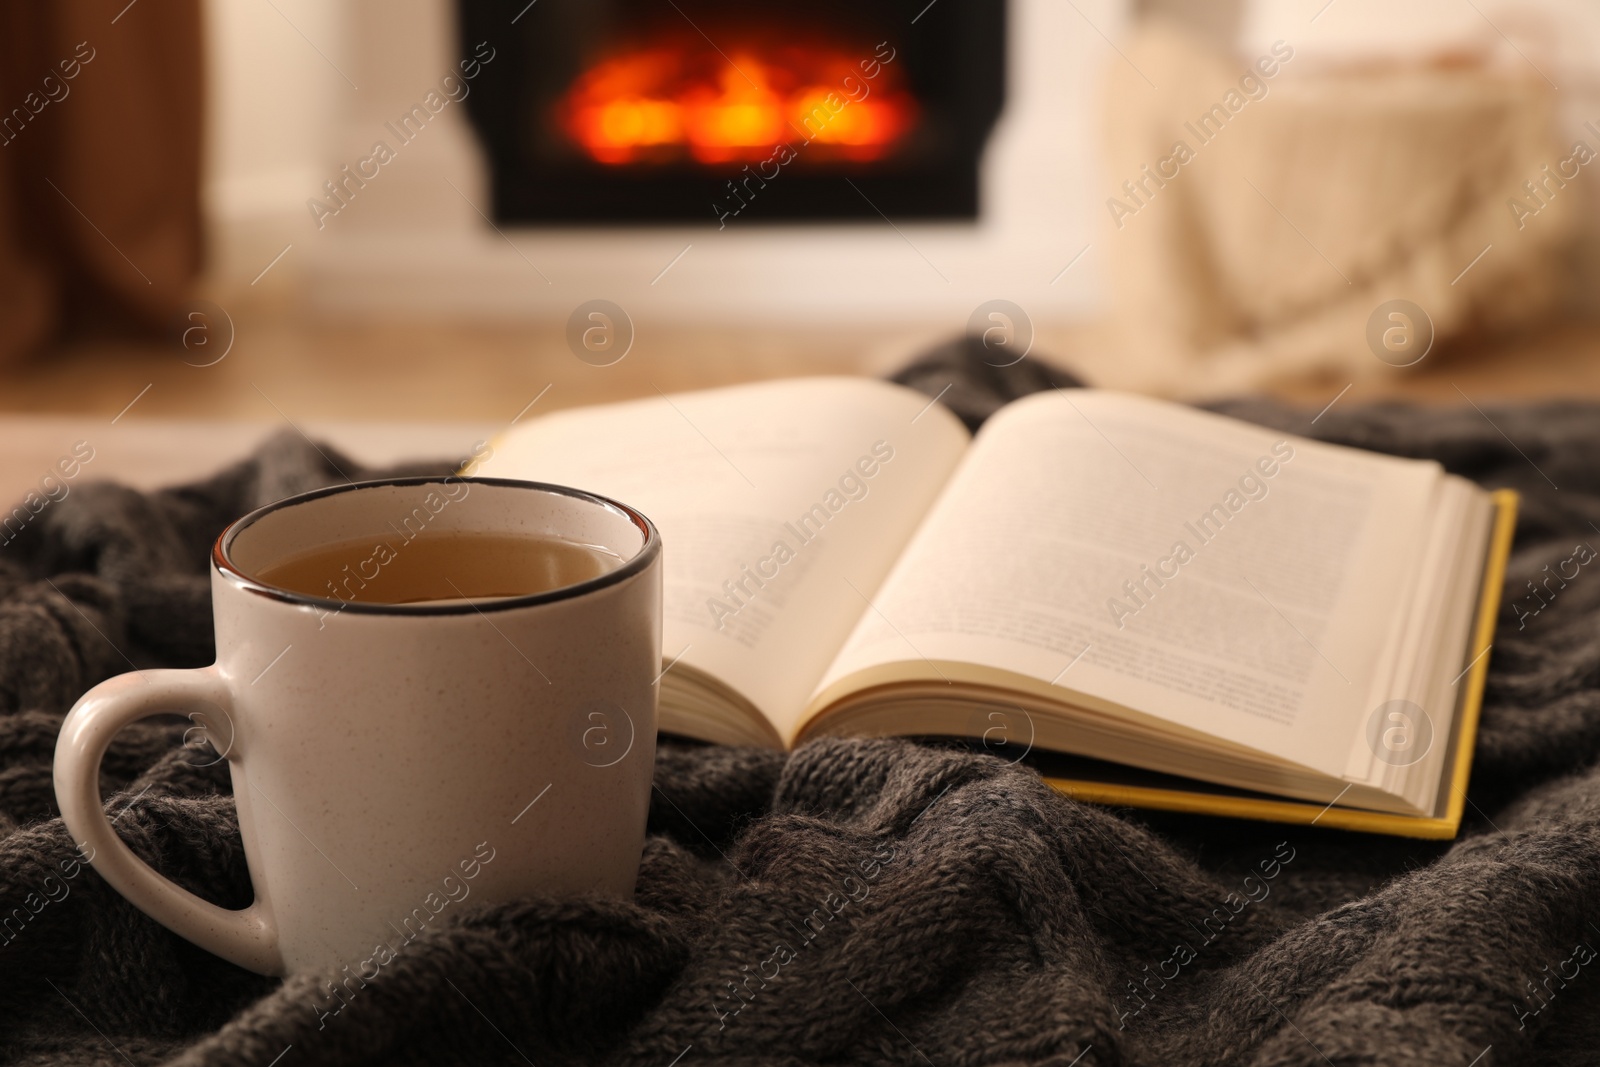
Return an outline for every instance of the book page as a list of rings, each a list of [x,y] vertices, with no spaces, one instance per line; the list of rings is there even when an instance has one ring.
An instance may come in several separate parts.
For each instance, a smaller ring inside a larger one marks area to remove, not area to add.
[[[1344,766],[1381,651],[1401,626],[1405,570],[1421,555],[1425,510],[1442,474],[1439,466],[1328,446],[1160,401],[1075,389],[1027,398],[1004,409],[986,426],[815,694],[836,698],[851,674],[882,664],[921,662],[935,680],[939,661],[983,664],[1082,694],[1337,776]]]
[[[1463,657],[1477,654],[1467,647],[1477,622],[1476,609],[1487,547],[1496,515],[1493,500],[1462,478],[1445,478],[1430,511],[1433,522],[1427,552],[1415,568],[1418,587],[1407,600],[1413,608],[1405,630],[1381,665],[1369,702],[1376,720],[1352,739],[1346,778],[1380,782],[1392,793],[1409,796],[1418,807],[1432,808],[1438,781],[1451,754],[1447,741],[1462,694],[1458,684],[1465,674]]]
[[[505,433],[478,474],[555,482],[594,491],[638,508],[658,526],[665,546],[663,659],[703,671],[746,698],[786,737],[803,704],[967,447],[968,432],[949,411],[913,390],[869,379],[816,378],[754,384],[552,413]],[[693,725],[663,706],[662,729],[699,735]]]

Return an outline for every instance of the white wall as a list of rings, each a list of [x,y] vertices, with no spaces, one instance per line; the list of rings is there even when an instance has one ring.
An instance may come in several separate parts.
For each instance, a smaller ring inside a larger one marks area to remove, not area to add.
[[[1249,52],[1277,38],[1294,39],[1298,57],[1340,59],[1358,56],[1406,61],[1439,52],[1487,48],[1510,66],[1526,62],[1516,50],[1520,50],[1559,85],[1563,75],[1592,80],[1600,57],[1600,6],[1589,0],[1471,0],[1334,0],[1252,0],[1247,6],[1242,36]]]
[[[209,92],[206,122],[206,208],[212,221],[214,270],[226,279],[244,273],[246,283],[291,237],[276,241],[303,209],[305,193],[320,184],[336,120],[353,91],[329,62],[344,52],[342,2],[318,0],[204,0]]]

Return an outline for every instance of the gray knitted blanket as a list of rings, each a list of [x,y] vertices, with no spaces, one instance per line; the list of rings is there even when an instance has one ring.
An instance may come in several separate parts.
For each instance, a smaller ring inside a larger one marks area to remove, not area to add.
[[[1292,432],[1439,461],[1485,485],[1517,487],[1524,502],[1488,684],[1466,824],[1456,842],[1432,843],[1256,823],[1109,810],[1056,796],[1030,771],[987,756],[902,742],[822,740],[792,754],[663,742],[637,899],[628,903],[527,898],[501,907],[449,909],[373,981],[328,986],[339,974],[271,981],[244,972],[165,932],[80,864],[53,807],[50,758],[63,714],[86,687],[133,664],[190,667],[212,660],[206,550],[224,523],[264,501],[337,480],[324,455],[290,433],[204,483],[145,494],[111,485],[79,485],[0,549],[0,1063],[105,1064],[678,1064],[1309,1064],[1597,1064],[1600,1048],[1600,570],[1586,566],[1541,600],[1527,582],[1600,538],[1600,408],[1576,405],[1431,412],[1338,404],[1311,426],[1309,413],[1253,402],[1223,408]],[[225,766],[197,766],[177,724],[129,728],[110,749],[102,783],[119,832],[136,852],[183,885],[229,907],[251,898]],[[953,407],[974,422],[1004,398],[1049,382],[1028,364],[1000,377],[949,352],[901,377],[935,392],[954,380]]]

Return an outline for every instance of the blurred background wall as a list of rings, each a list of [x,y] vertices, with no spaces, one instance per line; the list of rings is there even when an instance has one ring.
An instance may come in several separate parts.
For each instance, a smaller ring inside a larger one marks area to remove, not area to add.
[[[1600,265],[1600,216],[1586,152],[1600,152],[1600,7],[1578,0],[1503,2],[1347,0],[1009,0],[1003,108],[982,152],[978,218],[929,221],[864,210],[856,221],[779,222],[759,209],[723,228],[705,221],[599,226],[553,216],[538,225],[499,221],[483,152],[463,102],[451,103],[334,214],[313,207],[459,60],[457,0],[199,0],[161,10],[188,13],[189,45],[138,4],[84,0],[115,61],[153,63],[142,118],[118,123],[138,152],[83,133],[94,109],[87,76],[34,139],[100,143],[108,163],[81,167],[83,200],[145,187],[169,200],[111,219],[72,210],[41,182],[9,206],[10,239],[66,264],[100,257],[103,277],[62,292],[113,290],[112,308],[152,328],[207,254],[203,292],[244,315],[266,307],[270,323],[350,323],[375,353],[377,325],[428,322],[443,345],[451,329],[500,329],[509,350],[523,334],[560,349],[562,322],[584,300],[611,299],[687,353],[704,347],[694,330],[723,329],[729,365],[760,344],[802,370],[819,336],[854,367],[871,374],[967,327],[976,307],[1003,298],[1027,316],[1042,343],[1098,383],[1182,395],[1244,391],[1285,378],[1347,381],[1389,372],[1368,336],[1379,307],[1403,298],[1419,309],[1397,329],[1436,332],[1438,348],[1594,315]],[[461,0],[489,14],[488,53],[536,25],[542,40],[559,39],[541,19],[555,6]],[[969,11],[937,1],[876,7],[891,35]],[[187,250],[162,286],[130,264]],[[11,66],[13,96],[26,90],[31,58]],[[144,228],[156,251],[124,256]],[[182,94],[190,106],[161,106],[158,87]],[[29,296],[11,323],[49,308]],[[36,213],[61,232],[28,237]],[[105,309],[81,300],[86,322]],[[100,103],[130,108],[141,94]]]
[[[1245,387],[1272,366],[1289,374],[1337,363],[1345,356],[1317,338],[1345,332],[1389,290],[1423,296],[1438,311],[1441,336],[1550,313],[1547,304],[1591,313],[1600,245],[1591,181],[1578,183],[1527,233],[1486,255],[1470,285],[1435,276],[1494,241],[1505,180],[1577,138],[1600,110],[1600,7],[1577,0],[1532,0],[1512,6],[1368,0],[1087,0],[1074,4],[1013,0],[1007,105],[984,158],[983,216],[977,224],[750,226],[708,237],[702,229],[492,231],[481,222],[488,201],[481,159],[460,107],[446,112],[350,210],[318,231],[303,202],[451,65],[453,26],[448,0],[207,2],[207,35],[214,61],[206,191],[219,276],[240,285],[291,243],[272,285],[300,285],[319,309],[344,315],[435,314],[511,320],[564,313],[576,299],[609,296],[646,315],[770,323],[877,318],[957,328],[978,301],[1012,298],[1040,322],[1119,317],[1092,371],[1103,382],[1159,389],[1197,373]],[[1265,99],[1184,176],[1182,193],[1151,200],[1151,212],[1108,229],[1108,203],[1158,139],[1278,41],[1293,49]],[[1364,217],[1316,221],[1313,208],[1328,198],[1303,183],[1284,153],[1300,154],[1308,176],[1372,186],[1334,205]],[[1331,176],[1312,151],[1324,134],[1301,129],[1312,112],[1353,152],[1365,142],[1374,154]],[[1217,193],[1218,173],[1254,168],[1309,201],[1283,206],[1269,190]],[[1295,246],[1321,225],[1339,276],[1307,280]],[[1181,232],[1197,218],[1244,229],[1221,243]],[[653,274],[690,244],[669,289],[650,285]],[[1216,269],[1228,257],[1257,264],[1256,274]],[[1439,210],[1454,217],[1407,229],[1406,220]],[[1394,142],[1380,152],[1362,133],[1364,123]],[[1317,290],[1329,280],[1349,290],[1339,302]],[[1371,244],[1427,245],[1421,257]],[[1467,194],[1478,199],[1472,211],[1440,204]],[[551,266],[552,284],[530,276],[529,264]],[[1373,234],[1363,248],[1348,243],[1363,225]],[[1221,275],[1237,292],[1218,297],[1213,284]],[[1390,171],[1375,175],[1368,164],[1388,158]],[[1295,266],[1286,279],[1273,256]]]

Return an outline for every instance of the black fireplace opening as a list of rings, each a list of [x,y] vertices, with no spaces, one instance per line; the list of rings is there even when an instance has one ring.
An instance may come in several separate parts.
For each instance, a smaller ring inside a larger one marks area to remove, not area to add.
[[[1005,6],[1002,0],[818,0],[754,3],[725,0],[478,0],[456,0],[461,54],[470,59],[486,41],[496,52],[483,66],[465,102],[490,166],[495,220],[510,224],[681,223],[701,221],[723,228],[776,222],[977,218],[980,156],[1004,100]]]

